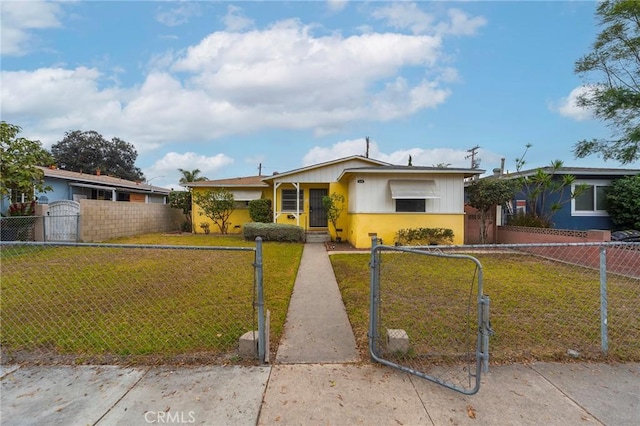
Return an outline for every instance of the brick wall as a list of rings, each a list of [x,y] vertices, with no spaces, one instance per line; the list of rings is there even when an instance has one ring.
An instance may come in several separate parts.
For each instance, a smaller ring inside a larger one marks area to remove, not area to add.
[[[82,199],[80,203],[81,227],[81,242],[98,242],[113,238],[136,235],[147,233],[177,231],[184,220],[184,216],[181,210],[172,208],[165,204],[118,202]]]
[[[597,242],[606,242],[611,240],[611,232],[608,230],[592,230],[584,231],[543,228],[522,227],[518,226],[499,226],[497,229],[497,242],[501,244],[525,244],[548,243],[574,243]]]

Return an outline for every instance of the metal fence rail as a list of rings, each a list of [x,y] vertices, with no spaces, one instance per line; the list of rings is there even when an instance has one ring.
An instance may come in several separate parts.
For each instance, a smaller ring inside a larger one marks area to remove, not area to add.
[[[42,362],[200,362],[223,363],[243,362],[238,353],[239,338],[246,332],[259,330],[258,358],[264,360],[265,344],[262,279],[262,242],[257,238],[255,247],[200,247],[60,243],[1,243],[0,248],[2,267],[2,304],[0,312],[3,360]]]

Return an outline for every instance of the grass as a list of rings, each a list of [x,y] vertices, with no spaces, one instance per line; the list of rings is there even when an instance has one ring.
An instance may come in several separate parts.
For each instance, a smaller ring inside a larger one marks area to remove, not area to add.
[[[23,247],[2,247],[2,298],[1,323],[3,351],[8,354],[25,353],[67,354],[91,361],[124,357],[129,361],[144,357],[164,361],[187,356],[218,357],[227,361],[233,357],[239,336],[252,329],[258,329],[254,312],[253,271],[254,251],[168,250],[132,248],[56,247]],[[271,312],[271,349],[275,350],[281,335],[302,251],[302,244],[278,243],[263,243],[264,287],[266,306]],[[233,236],[151,234],[108,241],[117,244],[197,246],[255,247],[255,243]]]
[[[484,267],[484,292],[491,297],[491,324],[496,333],[490,340],[491,360],[496,363],[531,360],[555,360],[566,359],[569,348],[580,352],[582,359],[601,359],[600,342],[600,299],[598,271],[527,255],[503,254],[475,254]],[[380,303],[381,330],[378,335],[384,336],[384,329],[404,329],[410,337],[411,349],[407,357],[420,357],[435,362],[456,358],[470,349],[475,352],[477,283],[475,266],[472,262],[408,254],[389,253],[382,256]],[[640,280],[611,274],[608,278],[609,299],[609,359],[640,361]],[[360,350],[366,351],[369,314],[369,255],[337,254],[330,258]]]

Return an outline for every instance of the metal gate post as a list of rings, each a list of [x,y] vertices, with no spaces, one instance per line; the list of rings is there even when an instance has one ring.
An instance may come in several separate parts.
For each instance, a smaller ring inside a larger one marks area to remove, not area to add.
[[[600,301],[601,307],[600,311],[601,323],[601,348],[604,355],[606,355],[608,351],[608,316],[607,279],[606,256],[606,246],[600,246]]]
[[[262,241],[262,237],[256,237],[255,242],[256,242],[255,261],[254,265],[256,272],[257,299],[256,304],[258,308],[258,356],[261,363],[264,363],[265,357],[265,349],[266,345],[264,307],[263,275],[263,264]]]
[[[490,307],[490,300],[489,296],[483,295],[480,299],[481,319],[480,324],[481,330],[481,353],[480,355],[482,359],[482,372],[487,373],[489,369],[489,337],[493,334],[493,330],[491,329],[489,317]]]
[[[371,244],[370,271],[370,310],[369,314],[370,318],[369,327],[369,348],[371,359],[374,359],[374,348],[377,348],[376,343],[378,324],[378,307],[379,299],[378,295],[379,291],[379,273],[378,269],[379,267],[376,248],[377,246],[377,237],[372,237]]]

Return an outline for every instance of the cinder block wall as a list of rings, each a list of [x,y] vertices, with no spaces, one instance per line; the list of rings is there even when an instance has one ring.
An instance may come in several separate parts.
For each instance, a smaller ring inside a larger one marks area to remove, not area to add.
[[[172,208],[168,205],[151,203],[140,203],[118,202],[82,199],[80,203],[81,230],[81,242],[98,242],[113,238],[157,232],[168,232],[180,230],[180,225],[184,220],[184,216],[181,210]]]

